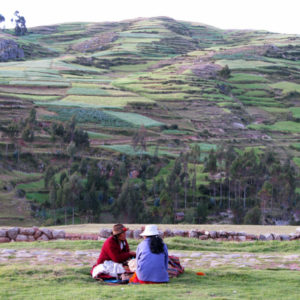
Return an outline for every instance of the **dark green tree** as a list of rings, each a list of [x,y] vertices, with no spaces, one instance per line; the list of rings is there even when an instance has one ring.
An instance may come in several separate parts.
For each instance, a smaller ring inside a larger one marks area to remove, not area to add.
[[[30,111],[29,117],[27,118],[26,122],[34,126],[36,123],[36,109],[34,108],[33,107]]]
[[[246,214],[244,218],[244,224],[248,224],[255,225],[261,224],[261,209],[259,207],[255,206],[256,207],[251,208]]]
[[[1,13],[0,15],[0,24],[4,22],[5,22],[5,18]],[[4,28],[4,27],[3,26],[3,28]]]
[[[223,78],[225,79],[229,78],[231,74],[231,70],[229,69],[228,65],[226,65],[219,71],[219,75]]]
[[[82,158],[80,162],[79,168],[79,172],[80,172],[82,176],[86,176],[88,171],[88,163],[87,159],[83,158]]]
[[[52,178],[55,174],[55,170],[53,166],[49,165],[46,169],[45,171],[44,180],[44,187],[47,188],[48,188],[48,186]]]
[[[271,191],[272,187],[269,181],[266,181],[259,192],[259,194],[258,194],[260,198],[261,208],[262,221],[262,225],[266,225],[266,215],[267,209],[269,205],[271,197]]]
[[[208,158],[205,163],[205,170],[213,174],[217,171],[217,160],[216,155],[214,150],[212,150],[214,149],[210,150]]]
[[[193,164],[193,174],[191,183],[192,189],[192,198],[193,206],[195,206],[196,193],[197,183],[197,169],[196,167],[200,160],[201,150],[198,144],[197,144],[195,145],[194,145],[191,151],[191,156],[190,154]]]
[[[162,222],[165,223],[174,223],[174,204],[170,196],[170,192],[165,189],[160,193],[160,211],[162,218]]]
[[[75,220],[75,209],[79,204],[81,198],[81,194],[83,190],[83,186],[81,178],[77,174],[73,174],[70,178],[69,182],[67,183],[68,187],[69,195],[67,198],[69,203],[68,203],[72,208],[72,224],[74,224]]]
[[[21,36],[26,34],[27,33],[26,20],[24,17],[25,16],[20,16],[19,11],[15,11],[14,16],[15,17],[10,20],[13,22],[15,22],[15,33],[17,36]]]
[[[53,208],[54,214],[54,222],[56,226],[57,217],[56,216],[56,212],[58,201],[58,192],[59,186],[56,182],[54,177],[51,178],[50,184],[49,199],[52,210]]]
[[[113,174],[111,178],[111,181],[114,187],[114,197],[116,197],[118,196],[122,186],[122,179],[119,168],[117,167],[113,170]]]
[[[89,138],[87,132],[82,130],[83,129],[76,129],[74,132],[73,138],[74,144],[75,142],[76,147],[81,148],[89,147]]]
[[[127,179],[122,186],[121,191],[118,198],[114,205],[113,210],[114,216],[123,215],[127,223],[137,223],[142,221],[143,211],[144,209],[142,201],[142,197],[140,188],[138,184],[136,184],[129,179]]]
[[[9,123],[5,130],[5,134],[10,140],[13,144],[15,149],[17,149],[17,138],[20,132],[19,124],[17,122],[13,121]],[[8,143],[6,146],[6,157],[7,155],[8,147]]]
[[[32,127],[31,127],[29,123],[27,123],[22,133],[22,139],[27,142],[33,142],[34,140],[34,131]]]

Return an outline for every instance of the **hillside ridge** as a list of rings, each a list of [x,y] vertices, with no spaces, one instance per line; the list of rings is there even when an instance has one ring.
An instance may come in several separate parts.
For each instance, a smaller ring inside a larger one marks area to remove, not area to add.
[[[15,207],[10,203],[26,202],[27,212],[23,209],[19,221],[44,222],[49,225],[71,221],[113,221],[122,205],[122,190],[137,188],[129,207],[135,211],[121,217],[124,221],[175,222],[244,222],[248,212],[255,208],[259,208],[261,215],[257,222],[274,224],[300,222],[300,205],[299,201],[300,133],[300,35],[271,33],[263,30],[222,30],[206,24],[176,20],[162,15],[161,17],[129,19],[118,22],[79,22],[30,27],[27,34],[17,37],[11,29],[0,31],[0,129],[2,133],[0,148],[0,204],[5,222],[16,221]],[[77,195],[66,196],[75,184],[81,185]],[[102,177],[97,182],[95,173]]]

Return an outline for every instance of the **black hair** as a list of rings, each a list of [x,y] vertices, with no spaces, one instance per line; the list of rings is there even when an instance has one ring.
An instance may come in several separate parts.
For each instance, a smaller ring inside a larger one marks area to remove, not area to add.
[[[151,236],[147,237],[150,239],[150,248],[151,252],[155,254],[159,254],[163,252],[164,252],[164,244],[162,238],[158,235],[154,235],[156,236]]]

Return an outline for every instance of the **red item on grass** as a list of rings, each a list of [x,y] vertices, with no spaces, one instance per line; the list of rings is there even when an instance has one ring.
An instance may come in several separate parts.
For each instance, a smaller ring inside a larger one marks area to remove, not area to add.
[[[195,273],[199,276],[205,276],[205,273],[201,272],[200,272]]]
[[[159,282],[143,281],[138,279],[136,272],[135,272],[131,278],[130,277],[129,283],[138,284],[160,284],[165,282]]]

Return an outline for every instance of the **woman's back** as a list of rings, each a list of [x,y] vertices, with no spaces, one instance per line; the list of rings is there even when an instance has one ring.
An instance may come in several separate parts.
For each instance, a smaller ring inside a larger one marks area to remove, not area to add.
[[[140,280],[144,281],[161,282],[165,282],[169,281],[168,272],[167,273],[168,265],[168,251],[167,247],[163,242],[161,250],[158,246],[158,251],[154,251],[156,247],[151,246],[151,239],[156,237],[148,237],[138,245],[136,256],[137,260],[137,276]],[[158,252],[163,251],[159,253],[154,253],[151,251]]]

